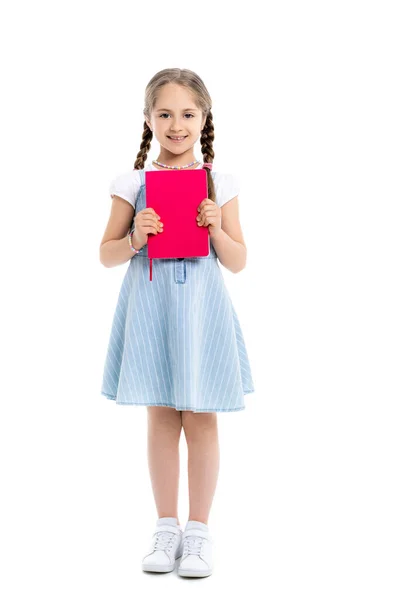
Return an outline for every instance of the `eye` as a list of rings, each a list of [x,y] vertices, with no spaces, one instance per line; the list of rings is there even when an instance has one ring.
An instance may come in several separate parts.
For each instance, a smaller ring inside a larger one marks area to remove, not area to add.
[[[164,116],[164,115],[168,115],[170,113],[163,113],[159,115],[160,117],[160,118]],[[194,115],[190,113],[186,113],[185,116],[188,115],[194,118]]]

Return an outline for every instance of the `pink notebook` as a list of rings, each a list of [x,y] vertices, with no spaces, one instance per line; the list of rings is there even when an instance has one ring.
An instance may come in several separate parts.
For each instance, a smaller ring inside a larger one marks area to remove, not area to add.
[[[146,201],[146,207],[152,207],[160,217],[160,221],[165,225],[162,233],[148,235],[148,256],[150,260],[150,280],[152,280],[152,259],[196,257],[207,256],[210,251],[210,244],[208,228],[204,226],[197,226],[198,206],[208,195],[207,174],[204,169],[192,169],[194,170],[145,171]]]

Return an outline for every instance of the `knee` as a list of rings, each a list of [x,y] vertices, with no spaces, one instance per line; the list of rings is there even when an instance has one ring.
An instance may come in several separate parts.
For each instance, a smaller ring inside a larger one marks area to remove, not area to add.
[[[189,411],[182,411],[182,424],[187,441],[194,441],[203,438],[208,435],[214,434],[217,429],[217,413],[196,413]]]
[[[180,435],[182,428],[182,420],[181,411],[178,411],[174,408],[154,406],[147,406],[147,415],[149,428],[155,429],[175,431]]]

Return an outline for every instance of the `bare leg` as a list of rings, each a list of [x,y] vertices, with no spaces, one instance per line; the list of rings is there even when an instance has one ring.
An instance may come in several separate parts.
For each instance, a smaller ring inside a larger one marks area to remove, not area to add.
[[[176,517],[179,525],[178,511],[179,465],[179,443],[182,427],[181,412],[169,407],[151,407],[147,406],[148,422],[148,462],[153,492],[159,518],[164,517]]]
[[[219,451],[217,413],[194,413],[190,411],[182,411],[182,422],[188,446],[188,470],[189,492],[189,520],[196,520],[207,524],[210,510],[216,487],[219,469]]]

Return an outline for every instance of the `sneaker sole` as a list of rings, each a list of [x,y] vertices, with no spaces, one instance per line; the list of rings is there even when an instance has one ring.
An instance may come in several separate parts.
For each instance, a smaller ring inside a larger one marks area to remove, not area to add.
[[[175,562],[171,565],[144,564],[146,565],[142,565],[142,570],[148,572],[155,572],[164,573],[173,571],[175,568]],[[176,557],[175,561],[181,558],[182,555]]]
[[[164,573],[173,571],[175,567],[175,565],[167,566],[169,565],[142,565],[142,570],[148,572],[155,572]]]
[[[181,569],[178,569],[178,575],[185,577],[206,577],[212,574],[212,570],[211,569],[207,571],[193,571]]]

